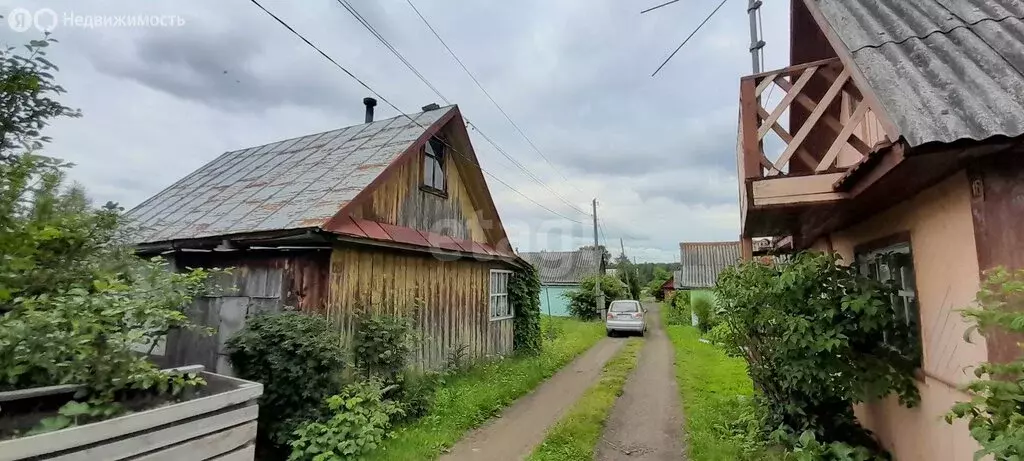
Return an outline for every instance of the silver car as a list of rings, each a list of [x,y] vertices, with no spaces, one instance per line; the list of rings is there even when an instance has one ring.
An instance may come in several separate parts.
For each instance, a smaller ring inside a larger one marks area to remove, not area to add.
[[[645,334],[647,328],[645,316],[646,311],[638,301],[632,300],[614,300],[609,306],[606,321],[607,336],[613,336],[619,332]]]

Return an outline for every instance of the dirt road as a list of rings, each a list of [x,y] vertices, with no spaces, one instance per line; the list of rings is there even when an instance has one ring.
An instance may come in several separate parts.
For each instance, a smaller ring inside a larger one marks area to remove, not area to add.
[[[618,399],[607,422],[604,434],[596,449],[597,461],[628,460],[686,460],[682,432],[682,418],[681,404],[674,374],[674,350],[661,325],[658,304],[644,304],[648,311],[648,334],[636,368],[625,385],[622,396]]]
[[[498,417],[470,434],[455,445],[441,460],[452,461],[486,460],[490,461],[521,460],[530,454],[535,446],[543,440],[546,433],[594,382],[598,380],[604,365],[623,346],[623,340],[606,338],[553,376],[538,388],[509,407]]]

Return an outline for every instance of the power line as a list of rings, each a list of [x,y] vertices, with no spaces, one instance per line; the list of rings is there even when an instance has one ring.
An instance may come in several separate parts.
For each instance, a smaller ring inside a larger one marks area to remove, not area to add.
[[[684,40],[661,64],[652,74],[652,77],[656,75],[676,54],[719,10],[728,0],[722,0],[718,5]]]
[[[335,0],[340,4],[376,38],[412,71],[415,75],[447,104],[452,103],[420,72],[381,34],[346,0]],[[554,196],[574,210],[585,215],[590,215],[560,195],[538,177],[527,169],[524,165],[515,159],[480,130],[478,126],[473,125],[478,132],[505,157],[530,178],[546,189]]]
[[[643,14],[660,8],[677,2],[681,0],[671,0],[669,1],[658,5],[641,11],[640,13]]]
[[[334,65],[382,101],[412,122],[425,130],[425,127],[400,109],[394,104],[324,52],[318,47],[284,21],[261,5],[257,0],[249,0],[265,13],[271,17]],[[579,224],[583,224],[581,221],[567,217],[535,201],[496,176],[486,170],[478,163],[474,162],[471,158],[446,142],[442,140],[445,145],[453,151],[462,156],[468,161],[478,167],[481,171],[519,195],[541,208],[553,214],[562,218]]]
[[[573,209],[578,212],[589,217],[590,214],[573,204],[553,190],[549,186],[534,175],[519,162],[512,157],[506,152],[495,142],[488,136],[476,125],[472,123],[467,118],[466,123],[476,131],[490,144],[500,153],[514,164],[535,181],[540,184],[552,194]]]
[[[560,172],[548,158],[527,135],[485,88],[477,78],[450,47],[410,0],[406,0],[409,5],[417,15],[453,58],[476,85],[514,128],[527,142],[545,161],[549,166],[571,186],[582,192],[579,188],[571,184],[566,176]]]
[[[365,28],[402,62],[412,72],[443,101],[448,105],[452,105],[450,101],[421,73],[381,34],[346,0],[336,0],[344,8]]]

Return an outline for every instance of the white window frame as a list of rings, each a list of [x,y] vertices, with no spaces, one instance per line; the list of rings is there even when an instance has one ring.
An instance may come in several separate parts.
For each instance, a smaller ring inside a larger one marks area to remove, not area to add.
[[[881,282],[888,282],[896,280],[897,276],[884,259],[888,254],[902,254],[910,257],[910,265],[898,268],[899,272],[898,276],[899,284],[897,293],[893,297],[893,307],[900,310],[892,314],[906,324],[918,328],[918,341],[924,341],[920,331],[921,314],[917,296],[916,269],[913,259],[913,251],[911,242],[905,241],[855,254],[856,263],[861,273]],[[888,344],[888,334],[883,331],[883,340]]]
[[[508,287],[512,272],[507,270],[491,269],[489,272],[489,316],[491,321],[499,321],[514,318],[514,309],[510,302],[509,298]],[[500,312],[501,301],[503,299],[507,312]],[[504,277],[499,276],[496,280],[495,274],[503,274]],[[504,279],[504,290],[501,290],[502,284],[502,278]]]

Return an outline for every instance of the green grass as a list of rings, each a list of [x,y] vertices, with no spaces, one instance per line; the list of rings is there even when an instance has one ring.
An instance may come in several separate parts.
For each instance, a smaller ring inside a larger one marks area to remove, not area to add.
[[[643,343],[640,339],[634,338],[629,340],[625,346],[604,366],[601,379],[589,388],[562,419],[550,430],[545,439],[535,450],[530,457],[530,461],[557,461],[592,460],[594,456],[594,449],[603,431],[606,419],[620,394],[628,376],[636,366],[639,350]]]
[[[548,318],[542,315],[542,324],[547,332],[550,325],[559,333],[553,341],[545,339],[543,353],[534,357],[515,357],[484,364],[453,377],[449,377],[439,390],[430,412],[422,418],[406,426],[396,428],[394,438],[388,440],[370,459],[385,460],[432,460],[464,436],[467,431],[479,426],[515,400],[533,389],[577,356],[591,347],[605,335],[604,324],[597,322],[584,322],[563,318]]]
[[[741,440],[730,435],[727,426],[734,421],[744,406],[748,405],[753,394],[753,387],[743,359],[727,356],[720,348],[699,341],[699,330],[689,326],[669,326],[666,331],[675,348],[676,374],[684,408],[688,446],[691,461],[732,461],[744,458]],[[758,459],[773,459],[766,455]]]

